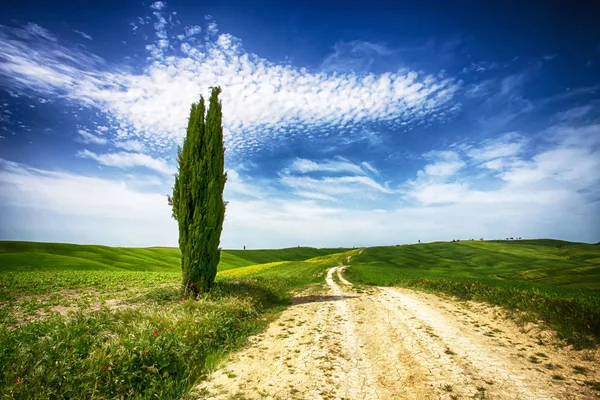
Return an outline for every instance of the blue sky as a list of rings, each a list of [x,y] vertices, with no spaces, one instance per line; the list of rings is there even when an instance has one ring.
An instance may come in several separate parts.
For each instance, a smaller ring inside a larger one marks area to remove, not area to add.
[[[223,248],[268,248],[292,246],[351,246],[382,245],[462,238],[548,237],[591,242],[600,241],[600,29],[595,18],[600,10],[591,2],[529,2],[525,5],[515,2],[260,2],[238,1],[200,2],[52,2],[19,1],[0,5],[0,239],[57,241],[130,246],[177,246],[177,230],[165,198],[173,183],[176,147],[182,141],[190,104],[216,84],[222,87],[228,180],[224,197],[229,201],[222,239]]]

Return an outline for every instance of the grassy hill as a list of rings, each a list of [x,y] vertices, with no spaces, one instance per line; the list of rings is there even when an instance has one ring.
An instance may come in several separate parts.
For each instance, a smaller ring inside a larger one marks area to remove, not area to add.
[[[222,251],[215,288],[197,299],[183,299],[181,292],[180,252],[175,248],[115,248],[103,246],[21,242],[0,242],[0,366],[0,397],[42,399],[55,398],[145,398],[179,399],[225,354],[243,345],[248,336],[263,329],[289,298],[292,289],[323,281],[326,270],[357,250],[345,254],[343,249],[294,248],[277,250]]]
[[[110,246],[14,241],[0,241],[0,271],[31,271],[84,270],[167,272],[180,272],[180,252],[178,248],[159,247],[141,248],[109,247]],[[218,267],[219,271],[259,264],[280,261],[300,261],[322,256],[341,252],[345,249],[320,249],[305,247],[272,250],[222,250],[221,255],[221,261]]]
[[[327,270],[352,256],[347,278],[359,284],[394,285],[447,294],[463,299],[489,302],[515,311],[515,318],[545,321],[574,345],[593,345],[600,336],[600,246],[552,240],[438,243],[348,250],[333,249],[294,248],[275,250],[223,250],[215,288],[197,299],[182,298],[180,284],[179,250],[175,248],[115,248],[103,246],[21,242],[0,242],[0,366],[0,398],[154,398],[179,399],[227,353],[243,345],[247,337],[262,330],[289,298],[291,290],[322,281]]]
[[[416,245],[368,248],[354,258],[352,264],[358,266],[352,270],[356,278],[364,282],[382,285],[388,285],[411,278],[434,279],[476,279],[519,280],[534,283],[578,289],[600,291],[600,247],[595,245],[543,239],[541,240],[506,241],[478,241],[440,242]]]
[[[600,336],[600,246],[547,239],[515,241],[477,241],[445,242],[403,246],[367,248],[353,258],[347,273],[349,279],[362,284],[400,286],[448,294],[466,300],[484,301],[516,311],[515,316],[534,321],[543,320],[572,343],[581,346],[593,345]]]

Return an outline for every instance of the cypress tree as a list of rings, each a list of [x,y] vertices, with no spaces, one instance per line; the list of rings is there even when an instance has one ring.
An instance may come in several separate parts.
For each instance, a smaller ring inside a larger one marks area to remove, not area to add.
[[[198,103],[192,103],[185,140],[182,147],[178,148],[178,172],[175,176],[175,183],[172,196],[168,199],[173,209],[173,218],[177,220],[179,228],[179,245],[182,256],[182,271],[184,292],[196,294],[206,292],[213,286],[220,257],[219,245],[225,210],[225,203],[222,198],[226,177],[224,170],[224,154],[222,120],[222,107],[218,97],[221,91],[220,87],[214,87],[211,92],[208,111],[205,116],[205,104],[202,95]]]

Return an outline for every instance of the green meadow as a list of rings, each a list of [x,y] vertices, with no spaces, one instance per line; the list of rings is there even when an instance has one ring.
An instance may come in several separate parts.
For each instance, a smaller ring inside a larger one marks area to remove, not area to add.
[[[276,250],[222,250],[215,289],[198,299],[182,298],[180,287],[179,249],[170,248],[118,248],[102,246],[22,242],[0,242],[0,366],[0,397],[29,399],[64,398],[144,398],[180,399],[228,353],[244,345],[248,336],[263,330],[289,302],[294,291],[322,287],[327,268],[351,261],[345,273],[347,278],[359,285],[393,285],[446,294],[460,299],[484,301],[505,307],[521,320],[542,321],[558,331],[566,340],[580,347],[595,346],[600,335],[600,246],[551,240],[517,241],[468,241],[354,249],[293,248]]]
[[[372,285],[407,287],[448,294],[466,300],[485,301],[517,312],[521,319],[535,321],[542,320],[556,330],[563,338],[579,347],[594,345],[600,335],[600,245],[543,239],[539,240],[440,242],[406,246],[378,247],[367,248],[352,259],[351,268],[347,269],[347,277],[357,283]]]
[[[0,242],[0,366],[0,396],[25,399],[70,398],[181,398],[227,353],[242,346],[249,335],[259,332],[287,305],[293,290],[322,283],[327,269],[359,250],[299,248],[264,250],[222,251],[215,289],[198,299],[186,299],[181,296],[180,283],[181,277],[179,249],[170,248],[117,248],[104,246],[22,242]]]

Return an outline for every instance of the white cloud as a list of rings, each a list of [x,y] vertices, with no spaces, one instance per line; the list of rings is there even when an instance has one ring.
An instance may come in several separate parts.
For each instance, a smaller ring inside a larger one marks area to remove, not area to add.
[[[233,197],[235,198],[240,196],[254,198],[262,198],[266,196],[265,190],[245,180],[241,176],[236,170],[231,169],[227,171],[227,180],[225,188],[224,196],[228,198]]]
[[[280,179],[281,183],[300,192],[304,193],[308,192],[324,194],[329,196],[344,195],[352,195],[353,198],[362,197],[372,197],[374,193],[378,193],[391,194],[393,191],[366,176],[352,176],[328,177],[317,179],[305,176],[295,176],[283,175]]]
[[[30,35],[33,35],[53,42],[57,41],[57,38],[53,35],[46,29],[34,23],[29,22],[27,25],[25,25],[23,29]]]
[[[77,132],[80,136],[80,140],[84,143],[88,144],[90,143],[103,145],[107,143],[107,139],[103,137],[100,137],[91,133],[86,130],[82,129],[78,129]]]
[[[466,165],[465,163],[455,151],[434,151],[424,155],[428,158],[436,161],[433,163],[427,164],[419,174],[424,174],[424,175],[445,177],[454,175],[462,168]]]
[[[73,32],[77,33],[79,35],[83,38],[87,40],[92,40],[92,37],[84,32],[79,30],[73,29]]]
[[[589,113],[593,110],[592,105],[586,105],[582,106],[575,107],[570,109],[556,114],[556,120],[566,121],[570,122],[581,118]]]
[[[127,140],[129,141],[118,142],[114,143],[115,147],[123,149],[127,151],[141,152],[144,150],[144,146],[141,142],[134,140]]]
[[[600,170],[600,152],[582,148],[556,148],[541,153],[533,157],[532,161],[503,172],[499,176],[506,182],[517,184],[529,184],[539,183],[549,187],[557,187],[574,190],[588,189],[600,183],[600,175],[596,172]]]
[[[355,164],[342,157],[337,157],[332,160],[325,160],[318,162],[311,160],[298,158],[293,161],[290,166],[282,171],[279,176],[280,183],[294,190],[294,194],[301,197],[326,201],[336,201],[341,200],[350,201],[358,199],[373,199],[378,197],[382,194],[390,194],[394,192],[386,186],[379,183],[368,175],[378,176],[378,171],[370,164],[366,162]],[[313,177],[311,173],[320,173],[318,178]]]
[[[170,167],[164,159],[157,159],[145,154],[137,153],[130,153],[126,152],[98,154],[85,149],[77,153],[77,156],[83,158],[87,158],[95,160],[101,164],[107,166],[111,166],[124,169],[134,167],[145,167],[167,175],[172,174],[175,172],[174,168]]]
[[[448,176],[453,175],[461,169],[465,164],[465,163],[461,161],[455,162],[438,162],[431,164],[425,166],[424,171],[427,175],[442,176]]]
[[[379,172],[371,163],[367,162],[361,162],[361,166],[372,174],[379,175]]]
[[[335,197],[321,193],[316,192],[302,191],[296,191],[295,194],[299,196],[307,198],[317,200],[328,201],[332,201],[334,202],[338,200]]]
[[[335,44],[333,53],[326,57],[320,68],[324,71],[352,72],[361,72],[368,71],[378,57],[391,55],[395,52],[382,44],[367,42],[369,41],[353,40],[355,41],[345,42],[341,41]]]
[[[149,218],[159,217],[164,214],[164,209],[167,204],[165,196],[158,194],[150,194],[133,191],[124,180],[110,180],[62,172],[35,169],[28,166],[0,159],[0,181],[3,186],[10,189],[2,191],[2,205],[42,208],[57,213],[84,216],[103,216],[110,218],[129,220],[143,220]]]
[[[150,8],[154,10],[159,11],[163,10],[166,6],[166,3],[165,3],[161,1],[157,1],[153,3],[152,3],[150,7]]]
[[[428,183],[426,184],[419,184],[414,187],[410,194],[413,197],[420,203],[424,205],[451,203],[457,203],[465,199],[465,196],[468,192],[468,188],[465,184],[451,183]]]
[[[34,90],[47,95],[56,94],[75,102],[95,107],[106,113],[112,122],[111,127],[126,132],[118,141],[141,140],[152,150],[170,150],[183,136],[190,105],[202,93],[207,94],[210,86],[221,85],[227,149],[234,151],[251,151],[261,146],[264,140],[299,135],[316,127],[359,126],[372,122],[382,122],[401,128],[420,121],[448,117],[455,104],[451,101],[460,85],[454,80],[407,70],[393,71],[381,74],[331,74],[277,64],[245,51],[240,40],[228,34],[216,35],[216,25],[210,21],[204,42],[186,41],[177,50],[171,50],[169,39],[171,27],[163,14],[164,3],[157,2],[152,4],[156,41],[148,47],[150,58],[142,73],[135,74],[117,66],[108,66],[96,56],[81,49],[68,49],[57,43],[37,40],[30,34],[25,41],[16,35],[14,29],[3,27],[0,31],[0,78],[10,87],[20,90]],[[196,31],[192,26],[187,32]]]
[[[431,197],[444,196],[451,201],[420,206],[391,207],[383,212],[320,205],[317,201],[281,199],[276,196],[246,200],[229,197],[221,245],[225,248],[272,248],[294,246],[358,246],[414,243],[418,240],[427,241],[479,237],[490,239],[510,236],[563,238],[569,240],[597,242],[600,234],[600,203],[587,201],[583,195],[565,190],[555,190],[485,192],[469,190],[461,186],[440,187],[429,190]],[[139,192],[124,180],[109,180],[61,172],[40,170],[23,165],[0,160],[0,207],[4,218],[0,230],[0,239],[43,240],[133,246],[177,246],[177,228],[164,194]]]
[[[79,243],[94,243],[131,246],[177,245],[177,229],[165,196],[161,194],[139,192],[123,180],[110,180],[61,172],[40,170],[0,159],[0,206],[3,211],[3,225],[0,231],[2,238],[33,240],[60,241]]]
[[[191,37],[201,33],[202,29],[200,26],[196,25],[193,26],[185,27],[185,36],[187,37]]]
[[[499,158],[512,157],[520,155],[523,151],[526,144],[526,139],[520,135],[514,132],[509,132],[491,140],[484,141],[479,147],[471,149],[468,153],[468,156],[474,160],[480,162],[487,161]]]
[[[363,175],[366,173],[361,166],[354,164],[343,158],[338,158],[335,160],[328,160],[321,163],[310,160],[298,158],[290,165],[289,170],[291,172],[307,173],[314,172],[322,172],[345,173],[351,173]]]
[[[519,135],[511,133],[466,150],[468,157],[480,167],[484,167],[489,171],[488,182],[492,179],[494,185],[487,185],[486,189],[479,188],[478,176],[459,174],[451,179],[445,175],[441,178],[435,174],[418,174],[417,179],[407,181],[402,191],[407,198],[426,206],[449,203],[458,204],[498,204],[508,208],[511,204],[519,208],[522,204],[556,207],[560,204],[566,207],[571,204],[585,208],[597,203],[600,195],[600,151],[600,126],[591,125],[580,127],[570,127],[560,126],[549,129],[548,143],[543,150],[527,159],[523,157],[523,138]],[[458,157],[447,152],[434,152],[435,156],[450,159]],[[425,157],[432,157],[430,152]]]
[[[512,74],[507,76],[501,80],[500,88],[502,95],[506,95],[514,91],[523,85],[525,81],[528,77],[528,71],[523,71],[523,72]]]
[[[554,126],[546,130],[545,134],[548,136],[549,141],[561,143],[561,145],[566,147],[585,148],[596,151],[600,145],[600,124],[592,124],[579,126],[561,125]]]

